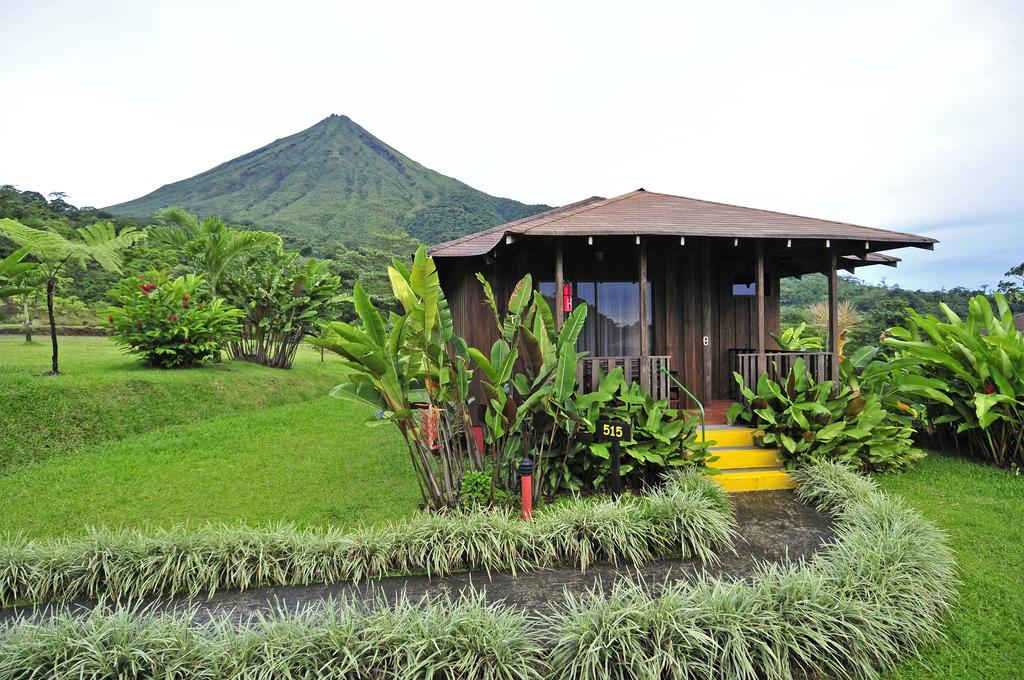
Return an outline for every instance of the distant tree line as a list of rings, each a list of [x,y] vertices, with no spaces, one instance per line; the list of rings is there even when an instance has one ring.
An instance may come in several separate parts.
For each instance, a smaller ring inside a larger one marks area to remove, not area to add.
[[[366,235],[357,246],[339,241],[314,241],[287,234],[282,235],[284,249],[304,259],[311,258],[325,262],[332,272],[341,278],[341,290],[351,290],[357,281],[361,282],[375,305],[383,311],[393,304],[386,269],[392,258],[409,259],[421,243],[404,233],[373,232]],[[23,191],[11,185],[1,185],[0,190],[0,219],[9,218],[31,228],[50,230],[66,238],[75,238],[78,229],[99,222],[111,222],[118,232],[130,227],[141,230],[149,224],[132,218],[120,217],[94,207],[77,207],[68,202],[66,193],[56,192],[46,196],[36,191]],[[108,303],[107,293],[121,278],[119,274],[71,262],[61,271],[59,294],[62,300],[78,301],[98,310]],[[179,252],[163,243],[142,241],[125,250],[123,256],[123,271],[174,270],[186,264]],[[0,237],[0,259],[9,255],[15,250],[14,242]],[[351,303],[343,306],[341,313],[343,320],[356,319]],[[256,230],[256,225],[240,225]]]
[[[903,324],[907,314],[907,308],[912,308],[921,313],[939,313],[939,303],[943,302],[962,317],[967,314],[969,301],[973,296],[982,295],[991,298],[994,291],[986,287],[974,289],[959,286],[938,290],[909,290],[893,284],[882,283],[874,284],[852,276],[840,276],[838,294],[840,301],[848,303],[856,312],[857,320],[848,334],[847,341],[857,347],[877,344],[880,336],[886,329]],[[781,283],[781,319],[783,327],[793,327],[805,322],[823,334],[820,316],[815,314],[813,307],[827,300],[827,279],[824,275],[814,274],[799,278],[784,278]],[[1024,297],[1010,298],[1016,306],[1015,311],[1024,310]],[[1010,284],[1004,281],[1001,287],[1005,290]],[[1005,275],[1012,276],[1013,269]],[[1023,265],[1014,269],[1024,269]]]

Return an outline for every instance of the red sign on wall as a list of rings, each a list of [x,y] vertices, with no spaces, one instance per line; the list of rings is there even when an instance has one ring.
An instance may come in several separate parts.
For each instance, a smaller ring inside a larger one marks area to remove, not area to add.
[[[573,309],[573,305],[572,284],[566,282],[563,286],[562,296],[563,298],[563,311],[567,313],[571,313]]]

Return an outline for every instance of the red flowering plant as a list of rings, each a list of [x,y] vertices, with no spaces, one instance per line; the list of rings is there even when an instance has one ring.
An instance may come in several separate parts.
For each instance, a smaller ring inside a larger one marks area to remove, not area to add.
[[[108,311],[107,319],[112,331],[113,339],[128,352],[142,356],[148,365],[161,368],[179,368],[195,366],[217,357],[230,341],[237,337],[243,312],[227,304],[222,299],[204,300],[202,275],[187,275],[171,279],[165,272],[155,272],[124,280],[108,293],[115,304]]]

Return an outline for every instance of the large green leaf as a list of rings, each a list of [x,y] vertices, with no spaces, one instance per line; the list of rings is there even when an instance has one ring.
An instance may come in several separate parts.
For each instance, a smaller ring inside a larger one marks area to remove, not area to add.
[[[468,347],[468,353],[471,359],[481,368],[488,379],[493,383],[499,382],[499,375],[498,371],[487,357],[475,347]]]
[[[981,427],[985,428],[1002,415],[994,413],[991,411],[997,404],[1009,402],[1016,402],[1016,400],[1012,397],[997,393],[975,393],[974,398],[977,418]]]
[[[547,302],[538,290],[533,292],[533,305],[545,332],[546,338],[550,344],[554,344],[557,339],[556,335],[557,331],[551,309]],[[537,326],[535,324],[535,333],[539,338],[540,334],[537,330]]]
[[[555,398],[558,402],[562,402],[569,398],[575,389],[576,381],[577,361],[577,357],[574,346],[567,344],[560,349],[559,356],[559,362],[555,378]]]
[[[588,307],[585,303],[581,303],[573,311],[566,320],[558,335],[557,344],[559,354],[564,346],[575,347],[578,337],[584,326],[588,312]]]
[[[533,290],[532,285],[532,278],[530,274],[526,274],[523,278],[519,280],[513,290],[508,302],[508,311],[513,314],[519,315],[523,312],[530,301]]]
[[[417,298],[411,287],[407,278],[404,274],[394,267],[388,267],[387,272],[392,286],[392,290],[395,297],[402,305],[407,314],[415,308],[417,302]]]
[[[384,348],[387,342],[387,336],[384,322],[378,311],[374,307],[361,284],[357,282],[354,287],[354,302],[355,310],[362,322],[366,333],[370,341],[379,348]]]
[[[340,384],[334,387],[328,394],[333,397],[366,405],[379,409],[385,408],[385,403],[376,389],[368,383],[356,383],[350,382]]]
[[[486,302],[491,309],[496,323],[500,328],[501,324],[501,319],[493,289],[490,283],[479,271],[476,275],[477,280],[480,282],[483,289]]]

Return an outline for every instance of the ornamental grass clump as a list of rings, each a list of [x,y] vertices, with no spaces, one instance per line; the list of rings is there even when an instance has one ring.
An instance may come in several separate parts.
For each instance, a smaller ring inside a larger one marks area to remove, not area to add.
[[[795,492],[801,502],[815,507],[822,512],[834,516],[841,514],[849,505],[864,502],[878,491],[874,481],[863,475],[851,474],[848,466],[837,462],[823,461],[816,464],[795,469],[789,473],[797,485]]]
[[[498,604],[488,604],[479,593],[467,593],[464,597],[415,600],[401,598],[394,604],[379,602],[367,609],[345,601],[332,601],[323,606],[258,616],[240,625],[221,617],[202,624],[190,613],[158,613],[151,609],[99,607],[83,618],[63,613],[44,623],[22,621],[0,632],[0,678],[163,678],[167,679],[222,678],[390,678],[396,680],[449,677],[471,680],[532,680],[541,678],[544,667],[540,637],[523,612]]]
[[[671,551],[684,557],[695,557],[706,562],[716,561],[715,548],[732,547],[735,536],[735,519],[732,505],[727,493],[720,484],[692,470],[675,470],[665,474],[665,484],[646,495],[646,502],[640,507],[646,522],[661,530],[660,542],[669,546]]]
[[[261,528],[233,525],[182,526],[141,530],[91,529],[85,536],[43,541],[9,540],[0,545],[0,604],[22,601],[70,601],[86,598],[136,599],[155,595],[211,595],[220,590],[373,579],[393,574],[441,576],[459,571],[520,571],[567,563],[584,571],[599,560],[636,565],[658,557],[677,554],[712,561],[717,550],[731,548],[734,534],[732,512],[719,486],[692,473],[669,477],[663,488],[648,495],[615,500],[575,498],[542,510],[528,523],[509,511],[489,510],[425,513],[393,524],[349,530],[297,527],[285,524]]]
[[[598,586],[580,595],[566,593],[564,601],[543,619],[549,669],[558,669],[557,677],[591,680],[606,678],[723,678],[785,680],[810,677],[874,678],[941,638],[941,627],[950,612],[957,584],[953,559],[944,534],[899,501],[880,493],[850,470],[828,462],[800,470],[803,486],[811,488],[804,498],[837,514],[836,536],[809,562],[759,565],[750,579],[722,581],[706,577],[664,585],[656,595],[647,584],[619,580],[608,591]]]

